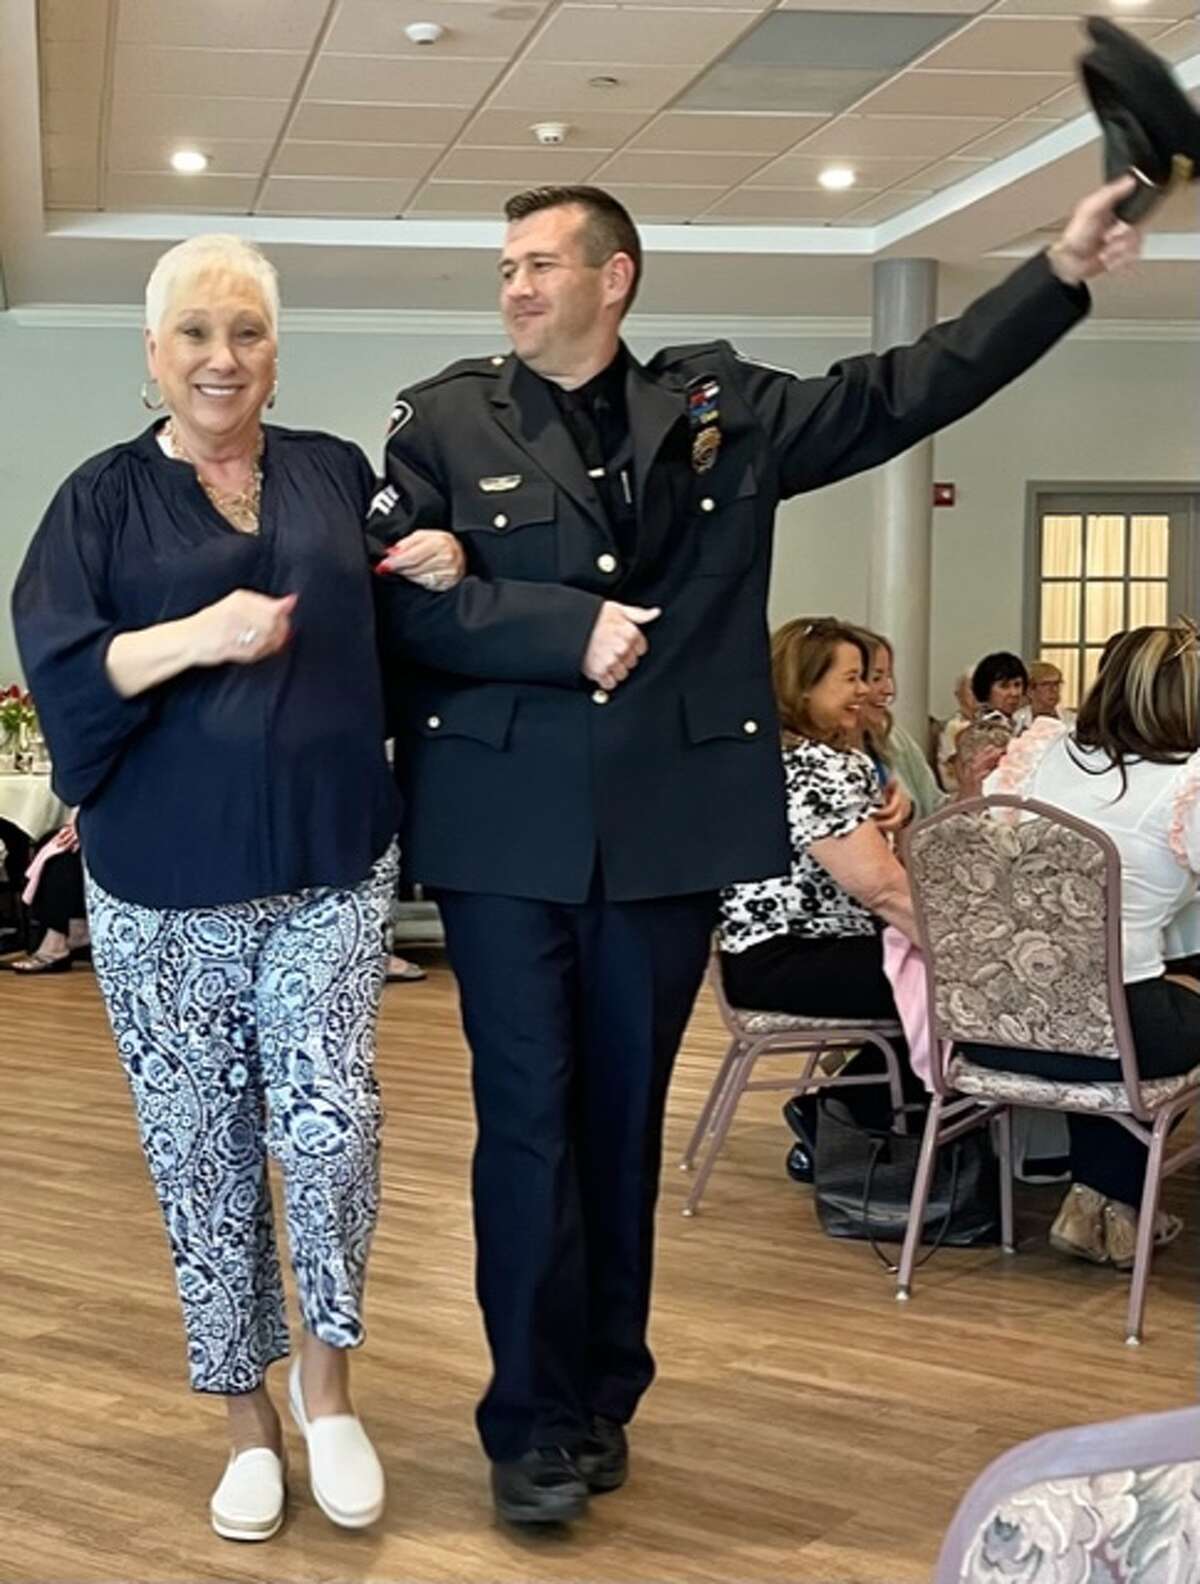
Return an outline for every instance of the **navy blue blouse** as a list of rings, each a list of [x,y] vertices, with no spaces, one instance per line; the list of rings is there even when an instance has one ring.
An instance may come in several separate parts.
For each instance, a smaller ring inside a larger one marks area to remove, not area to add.
[[[266,428],[260,534],[240,534],[212,506],[189,463],[166,457],[152,428],[86,462],[61,486],[30,546],[13,592],[13,616],[20,655],[54,764],[54,787],[67,803],[81,806],[79,826],[86,864],[100,886],[119,898],[157,908],[186,908],[237,902],[322,885],[345,887],[361,882],[396,831],[399,809],[384,753],[384,718],[370,584],[362,528],[376,480],[360,449],[330,435]],[[189,615],[240,587],[273,596],[298,593],[292,640],[282,652],[253,664],[196,667],[132,699],[121,698],[105,674],[106,649],[117,634]]]

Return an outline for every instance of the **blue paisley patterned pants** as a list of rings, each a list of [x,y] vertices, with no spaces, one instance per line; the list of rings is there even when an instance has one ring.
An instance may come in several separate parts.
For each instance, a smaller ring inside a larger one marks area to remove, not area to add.
[[[281,1165],[291,1254],[306,1328],[331,1347],[354,1347],[363,1340],[361,1305],[368,1251],[377,1213],[381,1109],[374,1070],[375,1028],[384,974],[384,930],[397,873],[394,845],[354,889],[322,888],[208,909],[155,910],[113,898],[88,877],[87,889],[94,964],[121,1059],[133,1092],[142,1142],[166,1224],[184,1314],[191,1384],[198,1391],[238,1395],[261,1385],[267,1365],[288,1353],[288,1334],[267,1167],[268,1152]]]

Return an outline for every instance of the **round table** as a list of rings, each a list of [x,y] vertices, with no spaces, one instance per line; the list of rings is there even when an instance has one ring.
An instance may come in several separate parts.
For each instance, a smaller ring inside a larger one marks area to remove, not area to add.
[[[22,773],[0,772],[0,817],[11,822],[35,841],[65,823],[70,808],[53,792],[48,773]]]

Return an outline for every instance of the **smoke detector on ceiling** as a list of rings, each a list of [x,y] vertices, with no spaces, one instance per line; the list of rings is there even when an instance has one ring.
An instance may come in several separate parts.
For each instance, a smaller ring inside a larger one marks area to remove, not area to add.
[[[565,142],[570,129],[567,124],[552,122],[533,124],[531,129],[538,143],[543,146],[550,147],[559,146]]]
[[[444,36],[445,30],[442,25],[432,22],[415,22],[406,26],[404,31],[408,39],[415,45],[426,46],[435,44]]]

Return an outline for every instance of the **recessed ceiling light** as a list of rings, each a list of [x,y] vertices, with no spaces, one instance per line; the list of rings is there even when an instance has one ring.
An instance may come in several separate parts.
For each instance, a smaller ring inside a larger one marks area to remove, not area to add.
[[[208,156],[194,149],[181,149],[174,152],[171,156],[170,162],[172,167],[177,173],[186,174],[197,174],[205,171],[208,167],[210,162]]]
[[[840,191],[845,190],[855,185],[857,178],[854,170],[846,166],[830,166],[820,172],[818,178],[819,183],[823,188],[833,191]]]

